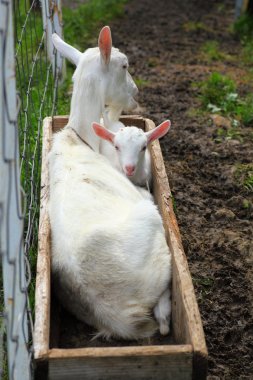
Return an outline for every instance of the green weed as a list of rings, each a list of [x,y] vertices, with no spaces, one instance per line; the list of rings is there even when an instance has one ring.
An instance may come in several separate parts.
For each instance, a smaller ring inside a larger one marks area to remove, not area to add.
[[[247,210],[251,208],[252,206],[252,202],[246,199],[244,199],[242,205],[243,209],[246,209]]]
[[[234,81],[228,77],[217,72],[215,72],[210,75],[208,79],[200,83],[199,82],[200,92],[200,99],[204,107],[207,108],[210,104],[222,109],[226,108],[227,111],[232,105],[235,99],[236,85]]]
[[[190,21],[183,24],[183,29],[187,32],[193,32],[202,30],[206,30],[207,28],[205,24],[201,22],[196,22]]]
[[[236,114],[239,120],[245,125],[249,125],[253,124],[253,95],[251,94],[247,95],[244,100],[238,100],[238,101],[235,114]]]
[[[205,114],[204,110],[200,108],[194,107],[196,108],[192,107],[188,109],[186,113],[188,117],[194,118],[203,117]]]
[[[243,186],[244,189],[248,192],[253,193],[253,163],[249,163],[251,164],[241,164],[237,165],[235,173],[235,177],[238,183]]]
[[[136,84],[139,89],[142,88],[143,88],[149,85],[150,83],[149,81],[139,77],[135,77],[137,78],[133,78]]]
[[[228,57],[225,53],[221,52],[219,48],[219,43],[216,41],[206,41],[201,48],[201,54],[203,58],[209,62],[214,61],[216,61],[224,59]]]
[[[246,13],[244,14],[238,18],[238,20],[234,23],[233,28],[234,33],[239,36],[241,40],[249,39],[253,38],[253,20],[252,16]]]
[[[242,55],[242,59],[245,64],[252,64],[253,62],[253,38],[252,40],[250,39],[251,40],[247,40],[243,42],[242,43],[243,48]]]
[[[221,142],[224,140],[232,140],[230,139],[241,141],[239,142],[243,142],[243,139],[239,130],[234,126],[235,127],[230,128],[227,130],[222,128],[218,128],[216,132],[217,133],[217,137],[215,139],[216,142]]]
[[[246,13],[246,14],[242,15],[235,23],[233,26],[233,32],[237,35],[238,35],[241,41],[242,47],[243,45],[242,55],[242,59],[245,64],[252,64],[253,62],[253,53],[252,55],[253,47],[253,20],[252,15]]]
[[[198,288],[199,300],[200,302],[204,301],[211,292],[214,284],[214,279],[213,279],[209,277],[192,277],[193,282],[194,286],[197,286]]]
[[[199,85],[200,93],[199,97],[202,104],[202,108],[212,113],[216,113],[220,114],[224,116],[228,116],[234,119],[234,123],[240,122],[244,125],[250,125],[253,121],[253,97],[251,94],[244,98],[240,98],[237,92],[237,87],[235,82],[229,77],[216,72],[215,72],[210,75],[208,79],[198,84]]]

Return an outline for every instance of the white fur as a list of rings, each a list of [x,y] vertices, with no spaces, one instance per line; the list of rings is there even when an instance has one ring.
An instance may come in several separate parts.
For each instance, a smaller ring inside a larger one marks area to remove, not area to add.
[[[117,49],[111,46],[109,55],[105,60],[101,46],[88,49],[83,53],[79,52],[78,50],[67,44],[54,33],[52,39],[55,47],[65,57],[77,65],[73,78],[73,93],[71,103],[71,110],[68,125],[75,129],[80,136],[97,152],[99,151],[99,140],[91,128],[92,121],[98,122],[106,105],[109,106],[110,114],[113,118],[118,117],[123,109],[128,110],[135,108],[137,104],[134,98],[138,90],[131,76],[127,70],[128,66],[128,61],[126,56]],[[109,27],[104,27],[100,33],[99,41],[102,34],[105,29]]]
[[[161,302],[170,305],[170,299],[164,295],[168,288],[171,276],[171,256],[166,242],[162,220],[156,207],[152,201],[144,198],[132,183],[109,164],[107,158],[93,151],[79,139],[73,129],[67,128],[55,135],[52,148],[49,156],[50,192],[49,211],[52,235],[52,269],[55,289],[66,308],[80,319],[96,327],[98,334],[107,337],[113,336],[128,339],[135,339],[152,336],[158,326],[151,314],[154,308],[162,333],[169,332],[169,306],[158,312]]]

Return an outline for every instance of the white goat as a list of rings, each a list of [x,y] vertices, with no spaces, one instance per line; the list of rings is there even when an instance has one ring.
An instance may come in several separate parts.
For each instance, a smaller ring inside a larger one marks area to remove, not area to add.
[[[112,165],[117,169],[122,172],[136,185],[141,186],[150,185],[151,177],[151,162],[150,153],[147,147],[149,143],[165,135],[168,131],[171,125],[169,120],[165,121],[151,131],[145,132],[141,129],[133,126],[125,127],[124,124],[118,121],[111,122],[104,112],[104,122],[107,128],[97,123],[93,123],[93,128],[95,132],[104,141],[100,145],[100,153],[107,157]]]
[[[109,106],[110,116],[116,118],[124,107],[133,106],[135,102],[133,98],[137,90],[127,70],[127,58],[111,45],[110,29],[106,27],[101,30],[99,41],[99,48],[89,49],[83,54],[65,43],[55,35],[54,44],[63,54],[77,65],[74,77],[74,84],[69,124],[60,132],[55,135],[49,158],[50,192],[49,210],[52,238],[52,267],[55,289],[66,308],[80,319],[96,327],[99,335],[107,337],[114,336],[129,339],[136,339],[150,336],[157,330],[157,325],[152,316],[153,311],[158,322],[162,335],[168,333],[170,313],[169,285],[171,274],[171,257],[166,242],[162,221],[156,207],[152,201],[144,198],[130,181],[110,165],[107,159],[98,153],[99,147],[99,138],[91,131],[92,121],[98,122],[105,106]]]
[[[169,333],[170,311],[170,297],[169,286],[171,275],[171,256],[166,242],[162,220],[156,207],[152,201],[143,198],[141,194],[131,182],[108,163],[107,159],[94,151],[79,138],[71,128],[66,128],[55,135],[49,158],[50,182],[50,192],[49,211],[52,236],[52,268],[55,289],[63,305],[79,319],[97,328],[99,336],[109,337],[113,336],[128,339],[137,339],[151,336],[158,327],[152,316],[153,311],[159,325],[161,334]]]
[[[74,83],[70,115],[68,125],[74,129],[80,137],[84,140],[97,152],[99,151],[99,140],[91,128],[92,122],[99,122],[101,116],[106,104],[109,108],[110,116],[117,119],[123,110],[129,110],[135,108],[137,104],[134,98],[138,90],[131,76],[128,72],[128,61],[126,56],[117,49],[112,46],[112,42],[110,28],[107,26],[101,30],[98,41],[98,47],[87,49],[83,54],[71,46],[65,43],[57,34],[53,34],[52,39],[54,45],[59,52],[77,66],[73,78]]]

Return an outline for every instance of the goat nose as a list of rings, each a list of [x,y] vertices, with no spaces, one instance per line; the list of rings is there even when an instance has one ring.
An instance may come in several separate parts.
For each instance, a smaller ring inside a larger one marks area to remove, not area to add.
[[[131,165],[126,165],[125,168],[126,172],[128,176],[132,176],[133,175],[135,170],[135,166]]]

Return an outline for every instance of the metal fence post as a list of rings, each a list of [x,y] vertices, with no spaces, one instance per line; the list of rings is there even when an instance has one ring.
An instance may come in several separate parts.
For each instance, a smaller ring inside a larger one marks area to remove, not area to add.
[[[0,1],[0,71],[1,75],[0,88],[0,205],[0,249],[3,273],[4,299],[4,309],[3,314],[6,327],[8,359],[8,371],[10,380],[26,380],[31,378],[30,361],[28,346],[29,337],[28,333],[27,304],[27,284],[25,270],[25,257],[23,247],[23,219],[21,201],[21,195],[19,161],[19,153],[17,119],[17,113],[18,111],[16,93],[15,65],[14,48],[12,3],[11,0]]]
[[[46,33],[46,37],[47,53],[53,67],[53,72],[56,77],[63,77],[65,69],[64,59],[63,59],[58,51],[54,55],[54,47],[52,41],[52,37],[51,39],[53,33],[57,33],[61,38],[63,33],[62,30],[62,19],[61,0],[41,0],[42,6],[43,26]]]

